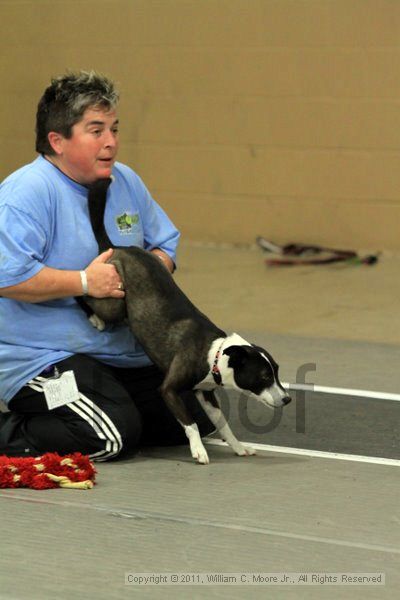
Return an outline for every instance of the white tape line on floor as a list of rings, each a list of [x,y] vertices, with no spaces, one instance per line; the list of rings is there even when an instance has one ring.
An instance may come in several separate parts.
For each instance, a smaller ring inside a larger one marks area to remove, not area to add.
[[[345,454],[299,448],[269,445],[244,441],[242,444],[251,446],[256,450],[288,454],[307,456],[318,458],[332,459],[383,465],[400,467],[400,460],[381,457],[366,456],[360,455]],[[206,438],[202,440],[207,444],[227,446],[226,442],[216,439]]]
[[[310,384],[294,383],[289,383],[282,383],[283,387],[288,390],[299,391],[306,391],[314,393],[318,393],[360,397],[370,399],[396,401],[400,402],[400,394],[394,393],[365,390],[346,388],[340,388]]]

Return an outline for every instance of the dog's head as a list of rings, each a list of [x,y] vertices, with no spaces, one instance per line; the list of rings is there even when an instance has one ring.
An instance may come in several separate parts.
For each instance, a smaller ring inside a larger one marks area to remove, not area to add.
[[[232,345],[224,348],[223,353],[228,356],[228,361],[227,366],[232,369],[234,383],[238,388],[252,393],[261,402],[271,407],[281,407],[287,404],[292,400],[280,382],[278,374],[279,367],[270,354],[264,349],[254,345]]]

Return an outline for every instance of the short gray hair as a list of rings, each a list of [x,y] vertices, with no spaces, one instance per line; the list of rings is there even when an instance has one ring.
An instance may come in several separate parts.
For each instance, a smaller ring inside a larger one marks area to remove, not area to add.
[[[51,80],[51,85],[47,87],[38,105],[36,120],[36,151],[43,154],[53,155],[54,151],[48,140],[48,134],[52,131],[62,134],[66,138],[70,138],[72,134],[72,128],[82,117],[87,108],[99,108],[107,110],[115,109],[119,99],[119,94],[113,81],[92,69],[91,71],[68,72]]]

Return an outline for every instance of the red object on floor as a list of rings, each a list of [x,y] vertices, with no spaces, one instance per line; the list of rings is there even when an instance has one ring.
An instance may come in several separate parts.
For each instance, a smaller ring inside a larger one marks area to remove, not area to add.
[[[39,457],[16,457],[0,456],[0,488],[30,488],[38,490],[56,488],[89,489],[94,486],[95,475],[96,471],[88,456],[77,453],[61,456],[56,453],[46,453]]]

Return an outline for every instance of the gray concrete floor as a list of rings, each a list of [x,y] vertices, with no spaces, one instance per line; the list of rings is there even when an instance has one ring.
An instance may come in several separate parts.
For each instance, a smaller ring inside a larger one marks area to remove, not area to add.
[[[98,464],[98,483],[92,491],[53,490],[38,492],[31,490],[0,490],[2,549],[0,556],[0,600],[106,599],[130,598],[135,594],[150,598],[324,598],[365,599],[398,598],[400,539],[398,464],[377,464],[261,450],[254,457],[238,458],[227,447],[209,444],[210,466],[194,465],[187,448],[149,448],[126,460]],[[400,257],[385,255],[376,267],[306,267],[266,269],[261,251],[243,248],[218,248],[182,245],[176,279],[195,303],[219,325],[266,346],[280,362],[283,380],[294,383],[305,369],[307,381],[321,385],[399,393],[400,330],[398,320],[400,289]],[[243,441],[399,460],[398,402],[308,393],[291,404],[273,428],[270,424],[273,415],[259,406],[246,405],[241,397],[221,398],[233,428]],[[283,573],[385,572],[386,586],[199,586],[125,586],[125,572],[190,573]]]

